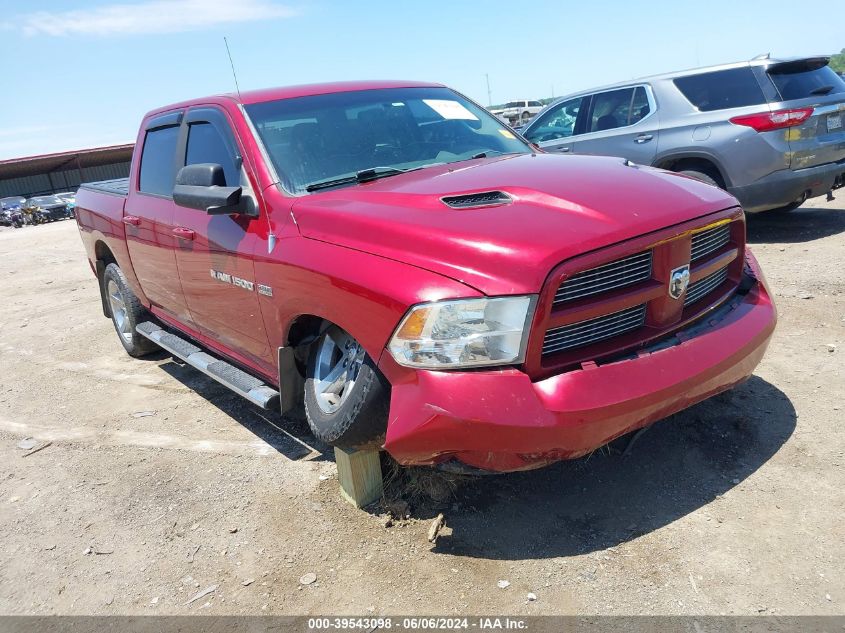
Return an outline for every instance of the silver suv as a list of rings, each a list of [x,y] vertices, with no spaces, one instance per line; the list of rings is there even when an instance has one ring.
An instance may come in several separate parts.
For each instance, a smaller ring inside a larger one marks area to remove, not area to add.
[[[828,66],[829,57],[775,60],[767,56],[744,62],[672,73],[640,79],[566,96],[549,105],[521,134],[548,152],[612,155],[682,173],[726,189],[738,199],[747,212],[796,209],[806,199],[826,193],[845,184],[845,81]]]

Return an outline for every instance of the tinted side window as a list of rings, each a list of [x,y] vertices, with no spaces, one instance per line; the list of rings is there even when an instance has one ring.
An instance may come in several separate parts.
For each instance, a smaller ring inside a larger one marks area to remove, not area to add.
[[[827,65],[816,68],[807,68],[807,64],[801,65],[796,64],[794,68],[787,65],[769,71],[769,75],[776,86],[784,101],[807,98],[813,96],[840,93],[845,93],[845,81]]]
[[[189,128],[185,164],[188,165],[200,163],[213,163],[220,164],[223,168],[227,186],[238,186],[240,179],[233,157],[224,140],[218,131],[211,123],[192,123]]]
[[[589,130],[590,132],[609,130],[628,125],[628,121],[634,92],[634,88],[628,88],[600,93],[594,95]]]
[[[693,106],[702,111],[709,111],[763,104],[766,100],[751,68],[746,67],[700,74],[676,78],[674,82],[676,86]]]
[[[179,126],[154,129],[146,133],[140,167],[139,191],[143,192],[168,196],[172,196],[175,179],[174,165],[175,151],[179,133]]]
[[[527,131],[526,136],[532,142],[548,141],[568,137],[574,134],[579,111],[580,111],[583,100],[582,96],[561,103],[546,110],[536,122],[531,125],[531,129]]]

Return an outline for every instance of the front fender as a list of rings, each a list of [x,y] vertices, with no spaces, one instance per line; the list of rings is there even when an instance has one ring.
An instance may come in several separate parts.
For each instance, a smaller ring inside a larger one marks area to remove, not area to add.
[[[300,315],[313,315],[334,323],[354,336],[376,362],[397,325],[410,306],[423,302],[451,298],[483,296],[479,291],[457,281],[411,265],[356,250],[302,237],[281,239],[274,250],[279,256],[268,255],[255,261],[255,282],[271,288],[272,296],[259,294],[262,314],[272,347],[284,347],[290,326]]]

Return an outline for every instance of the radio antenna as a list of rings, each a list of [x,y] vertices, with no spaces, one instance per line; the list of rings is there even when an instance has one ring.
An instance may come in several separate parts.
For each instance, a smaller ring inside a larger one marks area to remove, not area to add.
[[[228,43],[227,39],[224,35],[224,42],[231,67],[235,83],[236,89],[239,99],[242,100],[237,77],[234,65]]]

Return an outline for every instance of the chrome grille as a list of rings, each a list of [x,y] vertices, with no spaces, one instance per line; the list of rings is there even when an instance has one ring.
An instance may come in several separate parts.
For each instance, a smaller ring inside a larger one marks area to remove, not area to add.
[[[693,235],[692,239],[691,254],[691,261],[695,261],[725,246],[730,240],[730,224],[725,224]]]
[[[645,319],[646,305],[642,304],[631,308],[599,317],[551,329],[546,332],[543,345],[542,354],[548,354],[595,343],[638,328],[643,325]]]
[[[684,307],[688,306],[702,298],[714,290],[726,280],[728,275],[728,268],[725,267],[699,280],[688,287],[684,301]]]
[[[554,305],[602,292],[609,291],[634,284],[649,279],[651,275],[652,261],[652,252],[649,250],[602,265],[576,274],[563,282],[555,294]]]

